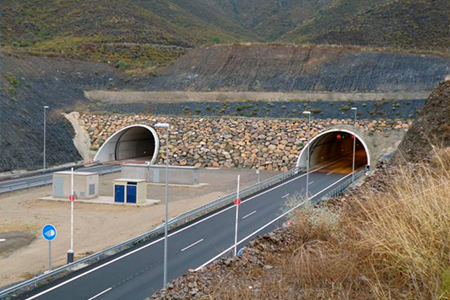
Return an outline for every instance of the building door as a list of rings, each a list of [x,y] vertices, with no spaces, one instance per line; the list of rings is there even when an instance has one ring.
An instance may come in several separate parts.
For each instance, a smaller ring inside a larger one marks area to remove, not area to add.
[[[114,196],[115,202],[124,202],[124,197],[125,187],[122,185],[115,185],[115,198]]]
[[[137,187],[136,185],[132,185],[128,184],[127,187],[127,203],[136,203],[137,197]]]

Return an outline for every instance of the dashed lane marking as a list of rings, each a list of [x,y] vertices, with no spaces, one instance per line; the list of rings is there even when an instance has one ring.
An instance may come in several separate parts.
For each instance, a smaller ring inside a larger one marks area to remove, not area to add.
[[[257,211],[256,210],[248,214],[241,218],[244,219],[256,213]]]
[[[107,289],[92,297],[87,300],[92,300],[99,297],[100,296],[106,293],[111,290],[112,290],[112,287],[111,287]]]
[[[198,244],[204,240],[205,239],[201,239],[199,240],[196,242],[195,242],[192,244],[182,249],[181,248],[181,252],[182,252]]]

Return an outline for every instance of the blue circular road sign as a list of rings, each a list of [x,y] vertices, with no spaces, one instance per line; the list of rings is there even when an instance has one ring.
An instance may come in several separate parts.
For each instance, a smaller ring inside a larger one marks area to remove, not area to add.
[[[44,238],[45,239],[49,241],[53,240],[56,236],[57,235],[56,226],[55,228],[52,224],[48,224],[44,226],[42,230],[42,234]]]

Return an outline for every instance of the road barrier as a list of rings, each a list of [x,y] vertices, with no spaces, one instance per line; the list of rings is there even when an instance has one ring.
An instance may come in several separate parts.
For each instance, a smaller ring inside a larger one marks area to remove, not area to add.
[[[0,188],[0,194],[8,193],[27,189],[44,186],[53,184],[53,179],[45,179],[43,180],[31,183],[26,183]],[[120,171],[120,166],[116,167],[118,168],[111,168],[107,170],[98,171],[99,175],[104,175]],[[51,174],[48,175],[51,176]]]
[[[157,227],[141,235],[101,251],[80,259],[74,262],[60,267],[54,270],[0,291],[0,299],[9,299],[41,286],[49,283],[54,280],[65,276],[81,269],[99,262],[104,259],[128,249],[137,246],[164,234],[164,223]],[[179,215],[168,221],[169,230],[172,230],[207,214],[233,203],[237,195],[236,193],[232,193],[185,213]],[[243,189],[239,192],[242,200],[261,191],[273,186],[297,175],[302,170],[295,168],[283,173],[275,176]],[[320,199],[341,193],[351,184],[351,178],[343,182],[329,193],[323,195]],[[364,172],[355,173],[355,179],[361,177]]]

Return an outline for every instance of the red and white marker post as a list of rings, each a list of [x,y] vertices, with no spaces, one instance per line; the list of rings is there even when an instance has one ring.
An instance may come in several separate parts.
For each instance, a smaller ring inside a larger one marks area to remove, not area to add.
[[[71,168],[71,193],[69,197],[70,202],[71,206],[71,231],[70,248],[67,254],[67,262],[71,264],[74,260],[74,253],[73,249],[74,239],[74,203],[75,199],[74,192],[74,170],[75,169]]]
[[[237,254],[237,247],[238,229],[238,225],[239,211],[239,207],[241,203],[240,195],[239,194],[240,176],[241,175],[238,175],[237,182],[237,195],[235,201],[234,199],[234,203],[236,207],[236,214],[235,231],[235,235],[234,252],[234,256],[238,255]]]

